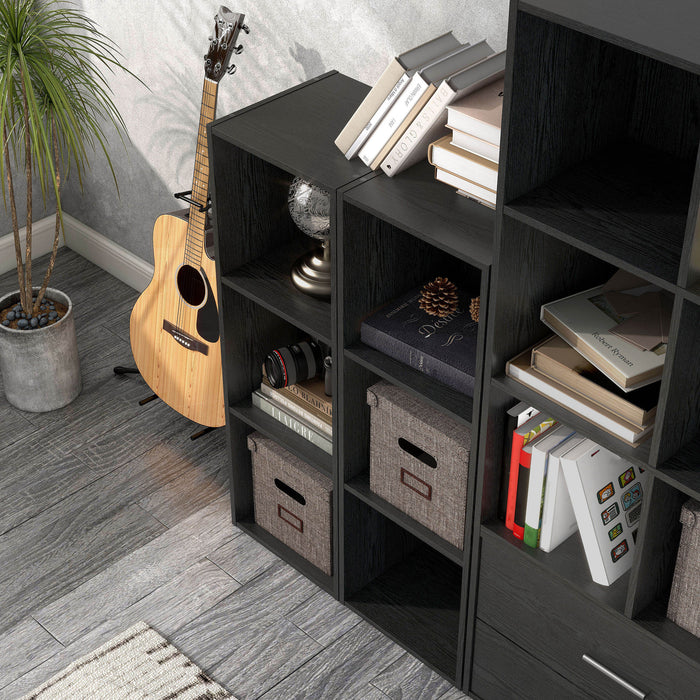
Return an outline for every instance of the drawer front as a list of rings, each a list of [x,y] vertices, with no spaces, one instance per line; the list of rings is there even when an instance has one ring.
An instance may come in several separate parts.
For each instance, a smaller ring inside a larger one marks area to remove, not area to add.
[[[697,669],[686,660],[674,653],[632,622],[602,608],[547,572],[511,545],[487,533],[482,540],[477,616],[558,673],[596,697],[634,698],[641,697],[606,675],[606,670],[651,698],[668,698],[695,697],[698,689]]]
[[[550,698],[573,700],[591,697],[564,678],[511,642],[477,618],[474,641],[474,652],[470,693],[484,700],[521,700],[526,696],[543,700]]]

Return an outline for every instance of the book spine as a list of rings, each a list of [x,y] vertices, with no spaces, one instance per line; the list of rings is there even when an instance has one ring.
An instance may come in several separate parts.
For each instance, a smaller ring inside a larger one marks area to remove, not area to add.
[[[361,340],[367,345],[449,386],[463,393],[473,394],[474,386],[474,378],[467,374],[431,355],[426,354],[370,325],[362,323],[361,328]]]
[[[347,160],[355,157],[363,145],[378,125],[384,116],[396,101],[410,81],[410,76],[405,72],[399,79],[376,111],[369,120],[345,154]]]
[[[269,398],[291,414],[298,417],[304,421],[310,426],[318,430],[330,438],[332,435],[332,425],[315,415],[305,410],[297,403],[280,392],[269,386],[262,384],[260,388],[260,393]]]
[[[332,400],[324,401],[312,392],[307,391],[304,387],[296,384],[285,387],[279,391],[285,392],[287,391],[295,395],[305,402],[323,413],[332,419]]]
[[[527,501],[525,515],[524,536],[523,540],[528,546],[536,548],[539,544],[541,529],[541,517],[546,481],[546,465],[547,455],[542,453],[538,450],[533,450],[530,467],[530,478],[527,495]]]
[[[399,99],[392,106],[374,130],[360,150],[358,154],[363,163],[369,166],[379,154],[385,145],[408,114],[417,100],[421,97],[428,87],[427,83],[417,72],[401,94]]]
[[[252,397],[252,401],[253,405],[307,440],[327,453],[332,455],[332,441],[299,419],[276,406],[266,397],[257,392],[253,392]]]
[[[518,477],[516,491],[516,500],[514,514],[513,533],[516,538],[524,540],[525,515],[527,506],[527,499],[530,475],[531,453],[525,451],[521,449],[518,468]]]
[[[445,127],[447,116],[446,107],[448,103],[454,99],[456,93],[451,89],[447,81],[443,81],[438,88],[405,131],[381,164],[381,168],[387,175],[392,176],[411,166],[426,156],[429,143],[437,138]]]

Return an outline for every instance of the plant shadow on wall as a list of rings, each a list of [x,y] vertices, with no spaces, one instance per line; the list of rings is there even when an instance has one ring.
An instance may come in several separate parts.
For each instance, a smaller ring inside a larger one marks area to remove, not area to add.
[[[304,72],[304,79],[308,80],[324,73],[325,71],[324,64],[318,51],[304,47],[297,42],[294,42],[294,49],[290,48],[289,52],[293,59],[300,65]]]
[[[112,124],[123,141],[127,129],[112,99],[104,71],[124,70],[117,47],[83,12],[58,1],[4,0],[0,5],[0,134],[2,146],[0,169],[4,205],[11,215],[19,289],[0,298],[0,370],[7,400],[19,409],[44,412],[65,406],[80,393],[81,380],[71,300],[63,293],[48,286],[55,261],[62,225],[61,180],[72,167],[81,185],[89,162],[88,154],[100,148],[112,168],[103,125]],[[32,227],[34,199],[38,196],[31,180],[35,174],[43,202],[50,191],[57,200],[52,254],[40,286],[34,285],[32,265]],[[13,183],[20,177],[26,181],[26,239],[23,252]]]

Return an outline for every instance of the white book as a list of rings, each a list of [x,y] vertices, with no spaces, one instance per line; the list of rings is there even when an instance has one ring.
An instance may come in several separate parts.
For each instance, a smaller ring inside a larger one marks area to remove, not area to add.
[[[530,468],[525,515],[524,542],[535,549],[539,544],[544,491],[547,477],[547,468],[549,452],[574,434],[574,430],[564,425],[560,424],[549,430],[542,439],[533,444],[531,456]]]
[[[414,75],[408,85],[369,137],[358,153],[361,160],[374,169],[378,167],[408,126],[436,91],[438,85],[453,73],[488,55],[492,51],[485,41],[473,46],[467,44],[427,66],[421,68]]]
[[[609,331],[621,322],[605,298],[603,285],[542,305],[540,319],[623,390],[627,392],[660,380],[663,368],[666,346],[662,346],[658,352],[643,349],[629,341]]]
[[[650,433],[654,427],[653,423],[645,427],[641,427],[629,422],[604,408],[572,392],[561,384],[532,368],[530,363],[531,353],[531,348],[509,361],[506,366],[506,374],[578,415],[589,420],[601,428],[614,435],[630,445],[635,445]]]
[[[503,99],[504,91],[504,79],[501,78],[486,85],[479,90],[471,93],[450,104],[447,108],[447,126],[473,135],[498,146],[500,141]]]
[[[345,154],[365,129],[368,122],[398,84],[405,79],[403,86],[407,84],[409,79],[420,66],[428,64],[451,50],[460,47],[460,42],[449,32],[428,41],[401,54],[392,59],[380,77],[368,93],[336,139],[335,144]],[[363,141],[370,133],[366,132]],[[394,98],[399,94],[394,92]]]
[[[448,135],[430,145],[428,153],[429,162],[436,167],[475,183],[496,193],[498,174],[498,165],[488,160],[458,148],[450,144],[450,136]]]
[[[550,552],[574,534],[578,529],[575,515],[560,463],[561,457],[580,443],[584,439],[582,435],[574,434],[565,442],[550,451],[547,462],[547,471],[543,502],[539,548],[546,552]]]
[[[461,193],[485,203],[490,207],[495,207],[496,199],[496,192],[487,189],[476,183],[467,180],[440,168],[436,168],[435,177],[438,180],[454,187]]]
[[[495,145],[469,134],[453,129],[451,144],[492,161],[498,164],[500,152],[499,146]]]
[[[392,176],[426,158],[429,144],[446,134],[447,105],[480,88],[503,75],[505,64],[505,51],[488,56],[447,78],[440,84],[387,154],[381,164],[381,168],[387,175]],[[486,42],[481,42],[473,47],[475,49]]]
[[[643,499],[647,486],[647,472],[643,472],[638,466],[602,447],[589,439],[584,439],[579,445],[568,452],[561,459],[561,467],[568,489],[593,582],[607,586],[612,584],[632,567],[635,549],[635,534],[640,520]]]

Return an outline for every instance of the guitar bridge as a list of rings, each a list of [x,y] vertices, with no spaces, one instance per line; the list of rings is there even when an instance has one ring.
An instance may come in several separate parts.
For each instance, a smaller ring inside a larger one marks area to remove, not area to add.
[[[164,319],[163,322],[163,330],[169,334],[182,346],[189,350],[198,352],[204,355],[208,355],[208,346],[187,333],[178,328],[168,321]]]

